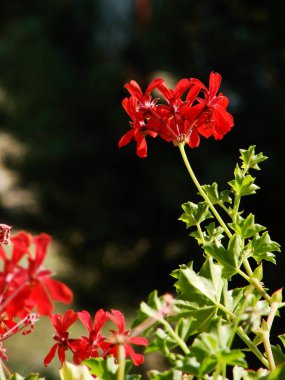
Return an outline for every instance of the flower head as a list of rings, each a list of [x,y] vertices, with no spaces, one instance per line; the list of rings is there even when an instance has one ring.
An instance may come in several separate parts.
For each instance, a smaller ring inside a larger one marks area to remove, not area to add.
[[[68,349],[74,350],[71,348],[75,341],[75,339],[70,339],[68,329],[78,318],[78,314],[72,310],[67,310],[64,315],[58,314],[52,314],[50,317],[51,322],[56,330],[56,334],[52,337],[56,342],[52,347],[49,352],[46,356],[44,360],[44,365],[46,366],[52,361],[57,351],[60,362],[63,363],[65,360],[65,354]]]
[[[125,353],[125,357],[130,357],[134,364],[134,365],[138,366],[142,364],[144,360],[143,355],[137,353],[136,354],[131,345],[140,345],[145,346],[148,344],[148,340],[142,337],[133,337],[129,335],[129,331],[125,329],[125,320],[124,316],[120,311],[111,309],[111,313],[107,312],[108,318],[117,326],[117,331],[111,330],[112,335],[111,336],[110,341],[112,345],[108,351],[108,354],[113,354],[116,358],[118,355],[118,345],[123,344],[124,349]]]
[[[227,112],[228,98],[218,92],[221,81],[221,75],[213,72],[210,74],[209,89],[199,80],[194,78],[189,79],[185,78],[181,79],[173,90],[167,87],[163,79],[154,79],[148,87],[144,95],[137,82],[133,81],[125,85],[131,96],[123,100],[123,107],[129,115],[131,119],[130,125],[132,129],[123,135],[119,142],[119,147],[126,145],[133,139],[137,142],[137,155],[142,158],[147,156],[147,144],[146,140],[147,136],[156,137],[158,136],[168,142],[172,141],[174,145],[183,144],[188,144],[192,149],[200,145],[200,135],[207,138],[212,136],[216,139],[222,139],[225,133],[229,131],[234,124],[232,115]],[[154,89],[160,92],[164,99],[162,103],[158,98],[152,98],[151,93]]]

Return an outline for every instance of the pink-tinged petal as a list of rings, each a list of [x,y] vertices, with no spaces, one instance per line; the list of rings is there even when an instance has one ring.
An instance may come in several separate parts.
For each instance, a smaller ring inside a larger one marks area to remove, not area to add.
[[[219,89],[221,82],[222,78],[220,74],[213,72],[211,72],[209,82],[209,98],[211,99],[215,97]]]
[[[130,143],[131,139],[133,138],[134,132],[133,130],[129,130],[126,134],[123,135],[119,141],[118,145],[119,147],[120,148]]]
[[[128,340],[128,342],[132,344],[139,345],[147,346],[148,342],[149,341],[145,338],[141,337],[129,337]]]
[[[62,331],[67,331],[67,330],[78,318],[78,313],[71,309],[69,310],[67,310],[63,316],[62,327]]]
[[[191,134],[189,139],[188,144],[191,148],[195,148],[199,146],[200,142],[200,138],[198,133],[196,129],[194,127],[191,132]]]
[[[35,246],[35,260],[37,264],[37,266],[40,266],[42,263],[45,257],[47,252],[47,248],[51,241],[51,236],[47,234],[43,233],[33,238],[35,239],[33,239]]]
[[[145,94],[148,94],[158,87],[160,84],[164,82],[164,80],[159,78],[157,78],[153,80],[152,81],[148,86],[145,92]]]
[[[44,363],[45,367],[51,362],[55,355],[58,345],[59,344],[54,344],[56,345],[53,345],[51,349],[44,359]]]
[[[88,311],[84,310],[80,312],[78,312],[78,316],[81,321],[83,324],[87,329],[89,333],[92,331],[92,322],[91,317]]]
[[[175,99],[177,99],[181,97],[185,91],[189,88],[191,84],[189,80],[185,78],[182,78],[177,84],[173,93],[172,97]]]
[[[45,278],[44,282],[49,291],[52,298],[52,299],[66,304],[70,304],[72,302],[73,298],[73,293],[69,287],[63,283],[57,280],[50,278]]]
[[[116,325],[118,329],[118,333],[120,334],[124,333],[125,327],[125,318],[123,314],[118,310],[111,309],[111,313],[109,312],[107,312],[107,317]]]
[[[141,365],[144,361],[144,359],[143,355],[136,353],[135,353],[133,349],[130,345],[126,344],[124,346],[126,356],[130,356],[131,360],[132,360],[134,365],[137,366]]]

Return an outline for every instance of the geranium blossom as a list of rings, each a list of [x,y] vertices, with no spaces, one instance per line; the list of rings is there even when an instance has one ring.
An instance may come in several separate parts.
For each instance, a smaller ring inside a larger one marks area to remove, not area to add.
[[[56,334],[52,337],[56,342],[52,347],[49,352],[46,356],[44,360],[44,365],[46,366],[52,361],[57,351],[60,362],[63,363],[65,360],[65,354],[68,349],[73,350],[72,345],[77,341],[74,339],[70,339],[68,329],[78,318],[78,314],[72,310],[67,310],[64,315],[58,314],[51,315],[50,318],[52,324],[56,331]]]
[[[133,139],[137,142],[137,155],[142,158],[147,156],[147,145],[146,136],[156,137],[158,136],[168,142],[172,141],[174,145],[183,144],[188,144],[192,149],[200,145],[200,135],[207,138],[212,136],[216,139],[222,139],[225,133],[229,132],[234,124],[232,116],[226,109],[228,104],[228,98],[218,92],[221,82],[221,78],[220,74],[211,72],[209,82],[209,90],[200,80],[193,78],[183,78],[177,84],[174,90],[167,87],[163,79],[154,79],[148,87],[144,95],[137,82],[132,81],[124,86],[132,96],[124,99],[122,104],[132,121],[130,122],[131,130],[124,134],[119,143],[119,147],[126,145]],[[163,102],[159,102],[159,98],[152,98],[151,93],[154,89],[158,90],[163,96]]]
[[[131,345],[139,345],[146,346],[148,343],[148,339],[141,337],[133,337],[129,335],[129,331],[125,329],[125,319],[123,314],[118,310],[113,310],[112,308],[111,313],[107,312],[108,318],[117,326],[117,331],[111,329],[112,335],[110,340],[113,345],[109,350],[107,354],[111,354],[117,357],[118,355],[118,345],[123,344],[124,349],[126,357],[130,357],[134,364],[134,365],[138,366],[142,364],[144,360],[143,355],[137,353],[136,354]]]

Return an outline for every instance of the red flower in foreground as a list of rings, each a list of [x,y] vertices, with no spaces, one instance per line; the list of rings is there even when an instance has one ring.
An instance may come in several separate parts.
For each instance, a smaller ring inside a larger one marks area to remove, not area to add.
[[[72,310],[67,310],[64,315],[58,314],[50,315],[50,319],[55,329],[57,334],[54,335],[53,338],[57,343],[54,344],[44,360],[44,365],[47,366],[51,362],[55,355],[57,351],[60,362],[63,363],[65,360],[65,354],[68,349],[74,350],[72,345],[77,341],[69,338],[69,333],[67,330],[78,318],[78,314]]]
[[[225,134],[230,131],[234,124],[232,115],[225,110],[228,105],[228,98],[221,93],[217,94],[220,87],[221,82],[222,78],[220,74],[212,72],[210,75],[209,84],[209,91],[202,83],[201,89],[204,94],[204,98],[197,98],[198,102],[204,105],[205,109],[198,122],[198,132],[202,135],[207,138],[213,135],[215,139],[222,139]]]
[[[142,337],[133,337],[129,336],[129,331],[125,329],[125,320],[124,316],[120,311],[111,309],[111,313],[107,312],[108,317],[117,327],[118,331],[111,330],[112,334],[110,341],[112,345],[107,354],[111,354],[117,357],[118,355],[118,345],[123,344],[125,352],[125,356],[127,357],[129,356],[135,365],[138,366],[142,364],[144,360],[143,355],[134,352],[133,348],[131,346],[132,344],[145,346],[148,344],[148,340]]]
[[[43,233],[35,237],[21,231],[16,237],[11,238],[13,245],[12,256],[9,260],[4,252],[0,250],[0,255],[4,261],[5,275],[6,275],[4,285],[9,278],[9,291],[5,294],[7,299],[11,296],[11,301],[7,304],[6,309],[9,315],[18,316],[22,317],[35,308],[40,315],[50,315],[53,309],[53,300],[59,301],[67,304],[71,302],[73,297],[72,291],[63,283],[52,278],[53,273],[50,269],[45,269],[42,264],[46,256],[48,247],[51,241],[51,237]],[[19,266],[19,261],[25,255],[27,255],[28,266],[26,268]],[[34,254],[32,254],[30,249],[32,244],[34,245]],[[14,281],[11,283],[11,278]]]
[[[147,156],[147,147],[146,138],[148,135],[152,137],[159,136],[168,142],[172,141],[174,145],[183,144],[187,144],[192,148],[199,146],[201,135],[207,138],[212,136],[216,139],[220,139],[234,126],[232,115],[227,112],[228,98],[218,92],[221,81],[221,76],[217,73],[210,73],[209,89],[200,81],[194,78],[186,79],[188,78],[181,79],[173,90],[167,87],[162,79],[154,79],[143,94],[138,84],[134,80],[125,85],[131,96],[123,100],[123,107],[129,115],[132,121],[130,122],[131,130],[126,133],[119,141],[119,147],[126,145],[133,139],[137,142],[137,155],[142,158]],[[156,88],[164,98],[164,103],[158,103],[158,98],[153,99],[151,93]]]
[[[105,337],[101,335],[100,331],[107,321],[108,319],[107,312],[101,309],[96,312],[93,324],[90,314],[85,310],[78,312],[78,316],[81,321],[88,331],[89,335],[88,337],[83,336],[81,339],[76,342],[76,348],[74,356],[74,360],[76,364],[80,364],[84,360],[88,358],[94,357],[103,356],[106,349],[110,348],[110,343],[107,343]]]

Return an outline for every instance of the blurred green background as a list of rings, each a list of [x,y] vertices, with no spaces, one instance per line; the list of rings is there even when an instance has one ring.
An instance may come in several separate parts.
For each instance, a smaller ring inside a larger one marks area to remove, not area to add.
[[[138,307],[139,301],[155,288],[161,293],[172,290],[173,281],[168,275],[177,265],[199,257],[200,251],[189,237],[183,224],[177,220],[181,213],[180,203],[196,199],[196,191],[187,175],[177,149],[159,140],[149,140],[149,158],[141,159],[135,156],[135,143],[119,150],[116,143],[128,128],[128,118],[121,106],[121,101],[127,94],[122,85],[135,78],[144,88],[152,77],[164,75],[175,80],[185,77],[197,77],[207,84],[209,73],[213,70],[223,74],[222,91],[230,98],[230,111],[235,117],[235,127],[222,141],[202,140],[200,147],[189,152],[190,160],[201,183],[219,182],[221,188],[231,177],[240,149],[254,144],[269,157],[256,181],[262,188],[255,197],[250,197],[244,203],[245,210],[255,213],[257,222],[268,227],[272,239],[284,243],[284,202],[283,198],[285,102],[284,73],[285,62],[284,23],[285,2],[281,1],[209,0],[53,0],[2,0],[0,16],[0,94],[1,222],[12,224],[14,228],[51,233],[58,245],[58,252],[68,263],[68,270],[60,275],[75,291],[77,308],[118,308],[132,314]],[[285,261],[280,254],[278,268],[268,264],[265,281],[274,289],[282,286]]]

